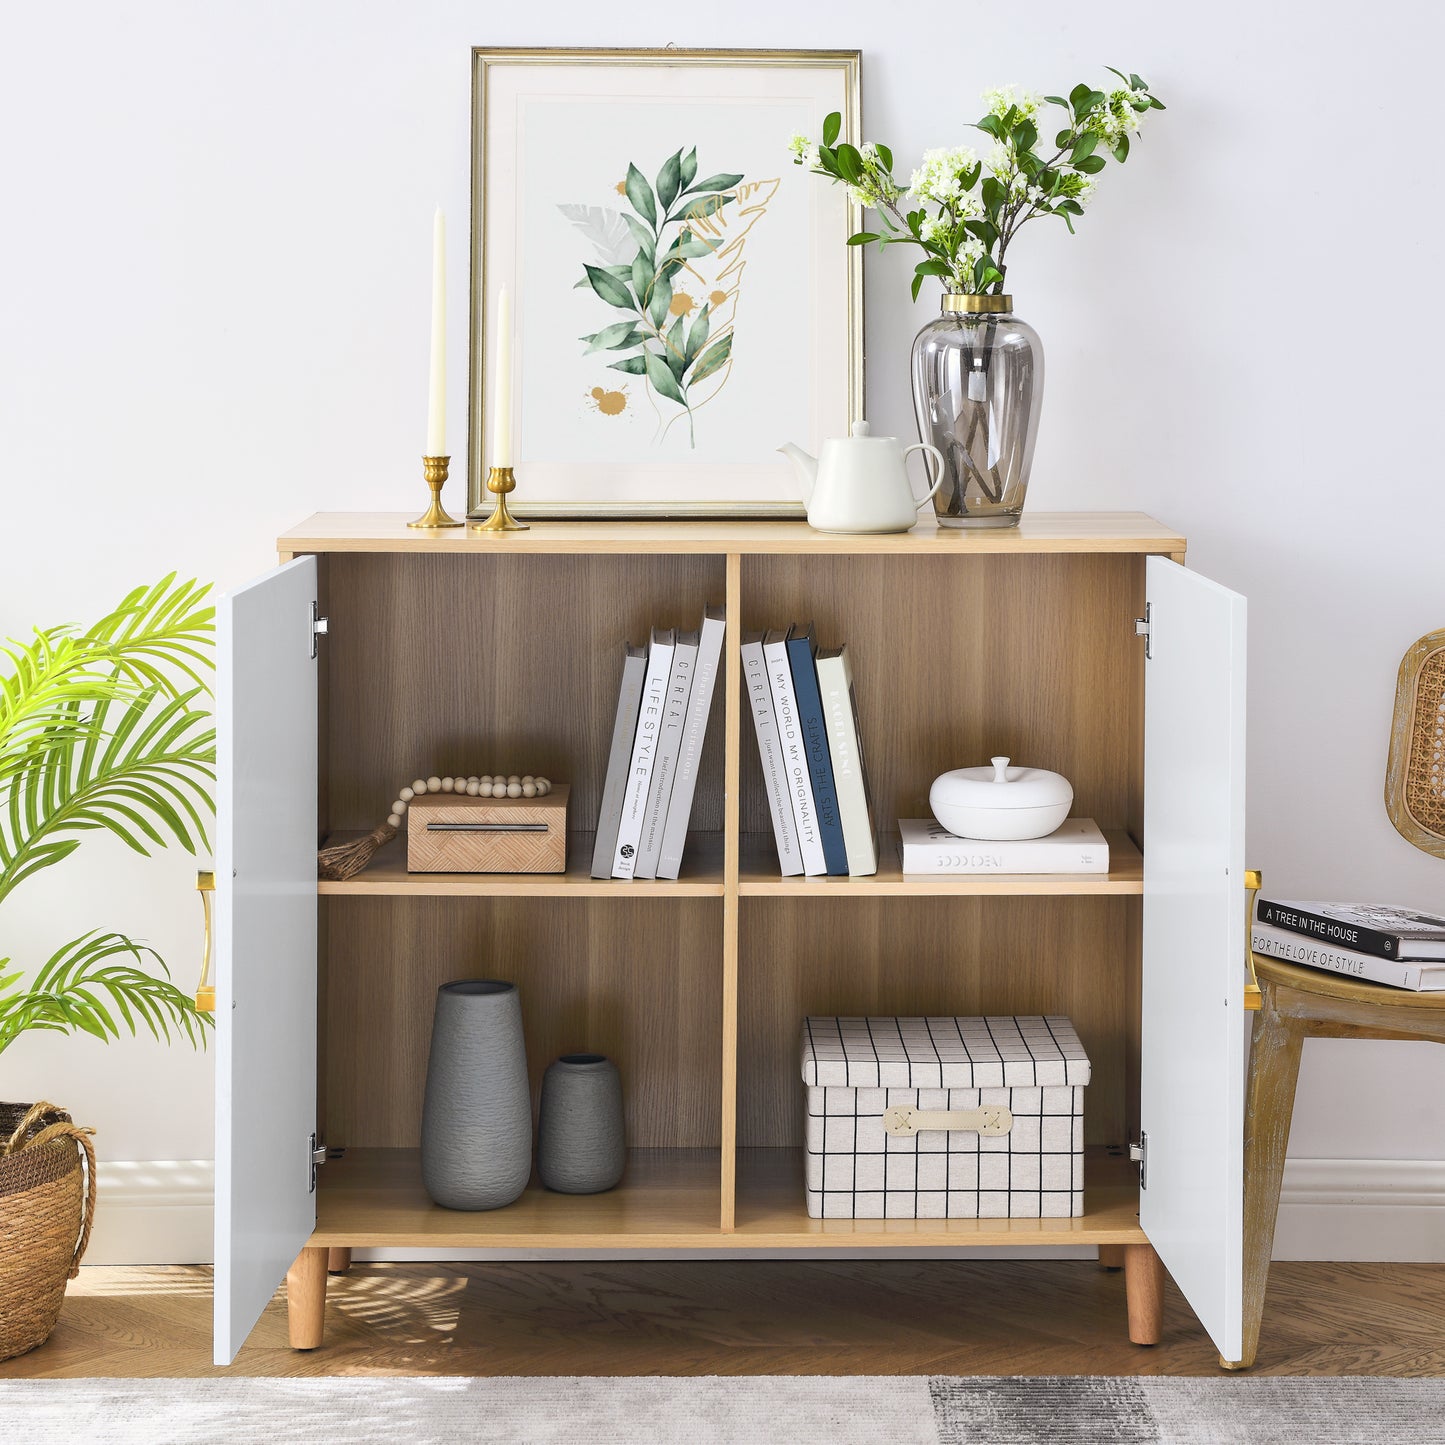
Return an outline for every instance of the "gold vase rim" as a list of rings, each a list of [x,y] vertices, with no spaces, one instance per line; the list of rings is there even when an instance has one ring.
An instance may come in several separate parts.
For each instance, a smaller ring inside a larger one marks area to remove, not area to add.
[[[1014,309],[1011,295],[944,293],[941,299],[942,311],[948,313],[997,313],[1010,312]]]

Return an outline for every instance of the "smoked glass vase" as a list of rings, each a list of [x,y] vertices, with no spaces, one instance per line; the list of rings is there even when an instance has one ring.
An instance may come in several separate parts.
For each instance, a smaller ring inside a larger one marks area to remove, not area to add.
[[[1004,527],[1017,525],[1024,506],[1034,449],[1043,387],[1043,353],[1036,331],[1013,315],[1010,296],[944,294],[941,315],[919,331],[912,348],[912,384],[919,439],[936,447],[944,459],[944,477],[933,499],[938,522],[943,527]],[[925,454],[931,471],[938,464]]]

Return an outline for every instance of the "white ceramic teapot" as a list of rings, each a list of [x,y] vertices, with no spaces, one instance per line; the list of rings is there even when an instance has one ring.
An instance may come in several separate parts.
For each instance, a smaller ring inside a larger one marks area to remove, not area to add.
[[[854,422],[851,437],[825,440],[820,460],[790,442],[779,448],[793,463],[801,481],[809,524],[817,530],[844,533],[885,533],[906,531],[915,525],[918,511],[933,497],[944,476],[944,460],[936,448],[923,442],[903,448],[896,437],[874,437],[865,421]],[[906,457],[913,451],[929,451],[937,461],[937,479],[922,500],[915,499],[906,471]]]

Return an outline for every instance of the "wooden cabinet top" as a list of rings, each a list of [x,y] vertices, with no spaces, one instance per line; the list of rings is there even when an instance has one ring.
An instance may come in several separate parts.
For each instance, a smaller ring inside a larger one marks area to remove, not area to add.
[[[941,529],[927,519],[905,534],[830,534],[812,530],[804,520],[534,520],[526,533],[484,534],[467,527],[421,530],[406,526],[410,513],[316,513],[277,538],[281,554],[345,552],[644,554],[875,554],[1108,553],[1164,554],[1182,558],[1187,543],[1177,531],[1140,512],[1027,513],[1017,528]]]

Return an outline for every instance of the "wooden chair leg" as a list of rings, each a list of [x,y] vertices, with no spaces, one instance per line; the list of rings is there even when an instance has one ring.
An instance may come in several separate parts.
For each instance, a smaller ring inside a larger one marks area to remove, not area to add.
[[[1098,1249],[1098,1261],[1101,1269],[1115,1271],[1123,1268],[1125,1263],[1125,1245],[1100,1245]]]
[[[352,1263],[352,1250],[348,1247],[331,1247],[328,1252],[327,1272],[331,1275],[343,1274],[349,1271]]]
[[[1256,1357],[1296,1086],[1306,1026],[1301,1021],[1284,1018],[1274,1011],[1274,990],[1266,983],[1260,1010],[1254,1015],[1245,1120],[1244,1157],[1243,1290],[1242,1358],[1238,1361],[1223,1362],[1231,1369],[1250,1368]]]
[[[1129,1337],[1132,1343],[1149,1346],[1157,1344],[1162,1336],[1163,1293],[1164,1273],[1162,1263],[1150,1244],[1131,1244],[1123,1247]]]
[[[288,1332],[292,1349],[307,1350],[318,1348],[323,1342],[327,1276],[328,1249],[323,1248],[304,1248],[297,1257],[287,1274]]]

